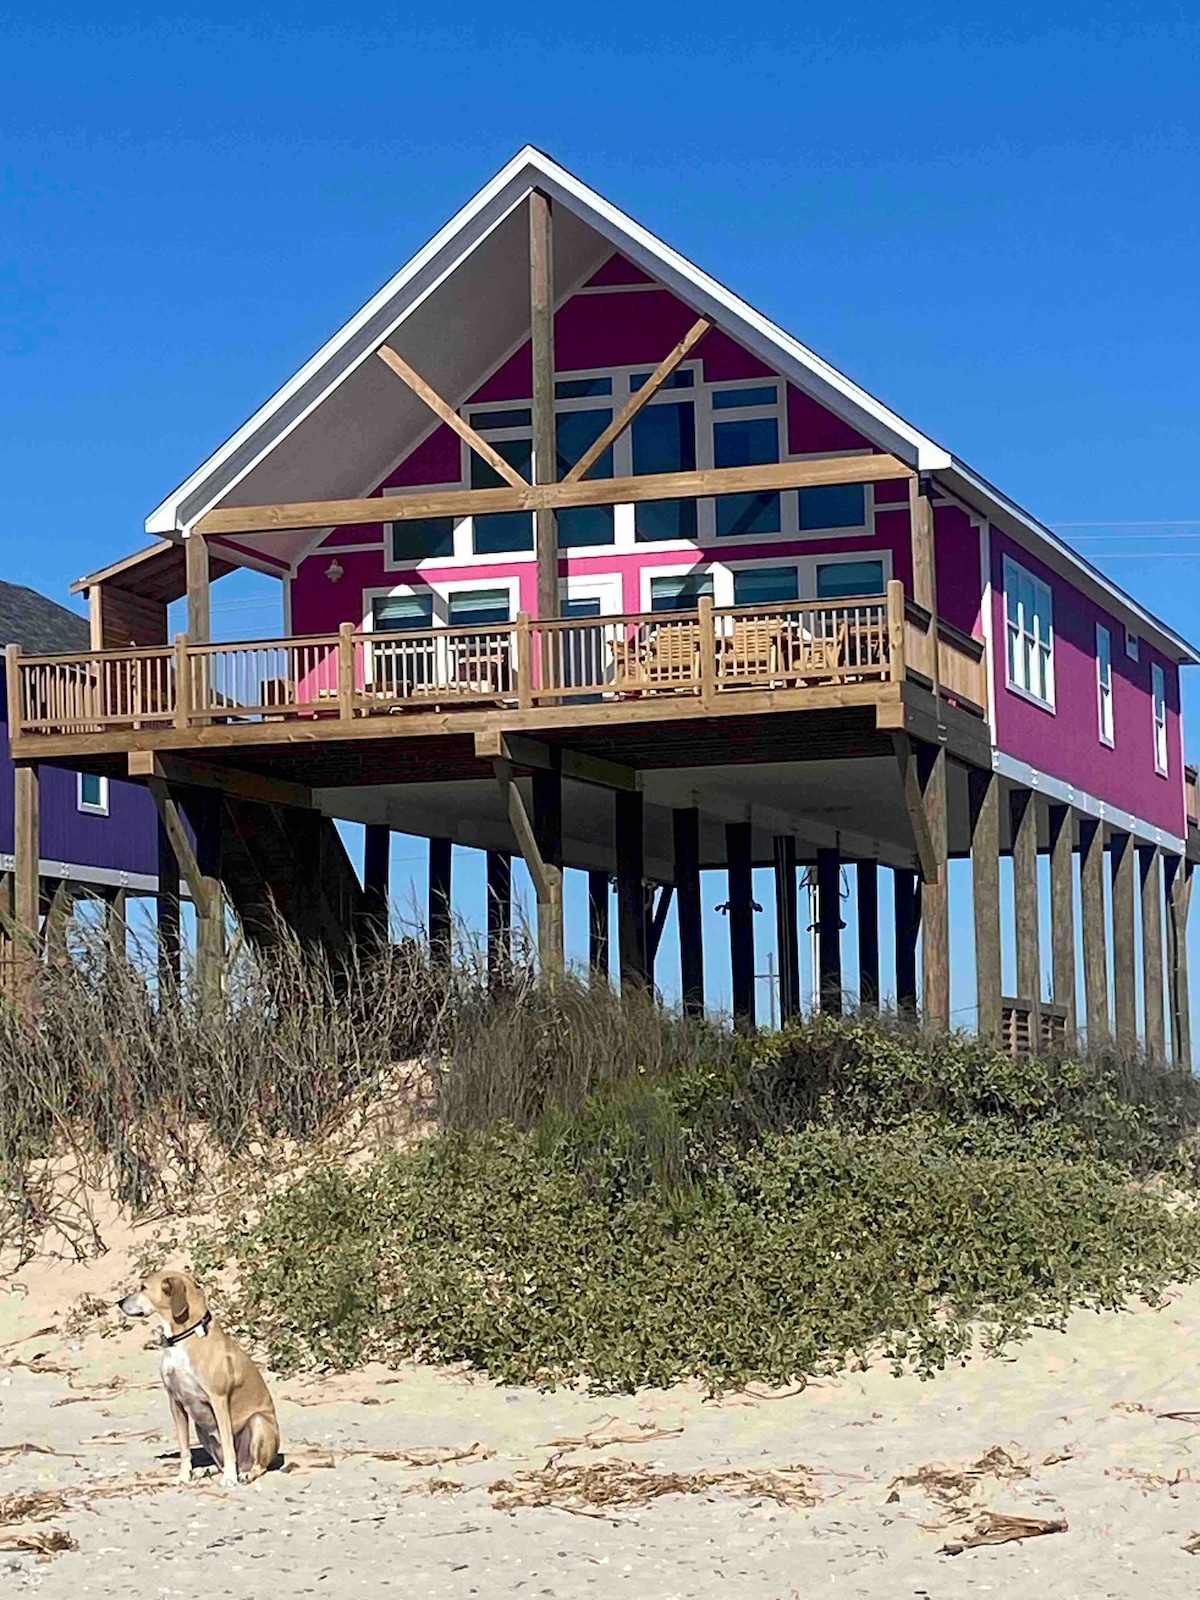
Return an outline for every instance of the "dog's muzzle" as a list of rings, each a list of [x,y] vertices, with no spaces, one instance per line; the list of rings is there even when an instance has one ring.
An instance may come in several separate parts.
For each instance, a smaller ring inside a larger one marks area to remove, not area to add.
[[[140,1317],[148,1315],[148,1310],[140,1292],[134,1291],[117,1302],[118,1309],[127,1316]]]

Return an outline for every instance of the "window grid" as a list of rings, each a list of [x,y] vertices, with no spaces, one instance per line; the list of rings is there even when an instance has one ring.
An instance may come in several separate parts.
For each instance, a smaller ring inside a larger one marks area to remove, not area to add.
[[[1005,556],[1004,567],[1008,686],[1050,709],[1054,707],[1052,595],[1048,586],[1014,561]]]
[[[1110,631],[1104,626],[1096,624],[1096,646],[1099,728],[1100,741],[1111,747],[1115,744],[1113,688],[1112,679],[1112,640]]]
[[[1151,669],[1154,737],[1155,765],[1158,772],[1165,775],[1168,771],[1167,721],[1165,691],[1165,675],[1160,665],[1153,663]]]

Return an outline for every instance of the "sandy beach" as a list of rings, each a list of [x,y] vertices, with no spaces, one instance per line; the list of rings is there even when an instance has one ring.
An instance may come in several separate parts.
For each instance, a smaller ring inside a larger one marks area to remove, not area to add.
[[[1200,1285],[1175,1291],[1163,1307],[1118,1314],[1077,1313],[1065,1333],[1042,1331],[1005,1357],[978,1359],[926,1383],[880,1370],[814,1382],[799,1392],[709,1399],[690,1386],[622,1398],[508,1389],[463,1371],[371,1369],[345,1377],[274,1379],[287,1466],[232,1492],[205,1476],[177,1486],[169,1417],[147,1331],[81,1305],[82,1295],[110,1301],[130,1282],[137,1235],[90,1263],[39,1260],[0,1282],[0,1589],[47,1597],[365,1595],[392,1591],[418,1597],[635,1596],[791,1600],[798,1596],[1164,1596],[1188,1593],[1200,1579],[1200,1559],[1183,1548],[1200,1529]],[[1066,1522],[1066,1530],[1017,1542],[962,1548],[993,1514]],[[10,1548],[18,1540],[65,1545],[53,1554]]]

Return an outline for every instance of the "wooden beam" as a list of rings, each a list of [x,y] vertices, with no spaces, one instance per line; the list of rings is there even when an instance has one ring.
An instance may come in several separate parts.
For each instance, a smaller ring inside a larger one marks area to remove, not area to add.
[[[727,823],[725,830],[726,838],[728,892],[728,915],[731,967],[732,1006],[735,1026],[743,1030],[752,1030],[755,1023],[755,987],[754,912],[752,870],[752,828],[749,822]]]
[[[774,878],[778,961],[779,965],[779,1011],[781,1023],[797,1017],[801,1010],[798,920],[796,841],[792,835],[776,835],[773,841]]]
[[[160,814],[156,820],[157,871],[158,889],[156,906],[158,979],[160,1003],[165,996],[177,992],[181,977],[180,867]]]
[[[177,801],[165,781],[151,777],[146,783],[154,798],[159,817],[194,905],[197,921],[197,974],[201,992],[210,1002],[220,995],[224,949],[224,905],[220,878],[204,869],[211,864],[207,859],[202,865],[198,850],[209,856],[215,847],[212,839],[201,839],[206,827],[210,834],[215,828],[212,804],[205,806],[206,819],[196,818],[197,850],[193,847]]]
[[[1037,1009],[1042,999],[1039,935],[1037,796],[1032,790],[1017,788],[1010,793],[1017,994]]]
[[[555,404],[553,217],[549,197],[535,189],[529,196],[529,239],[533,465],[536,484],[553,485],[557,476],[557,450]],[[560,615],[557,531],[557,519],[553,507],[544,504],[534,510],[537,578],[537,617],[552,618]]]
[[[1074,1043],[1076,1028],[1076,939],[1073,861],[1074,853],[1075,812],[1070,806],[1052,805],[1049,809],[1052,966],[1052,997],[1055,1004],[1066,1009],[1066,1042],[1069,1048]]]
[[[871,860],[861,860],[856,863],[858,968],[859,974],[859,1006],[867,1008],[878,1009],[880,998],[879,922],[878,899],[878,862]]]
[[[396,351],[385,345],[376,350],[376,354],[417,396],[511,487],[521,490],[529,487],[528,481],[464,420]]]
[[[919,875],[907,869],[893,868],[894,892],[896,998],[898,1010],[915,1016],[917,987],[916,978],[916,949],[920,926],[921,904],[921,881]]]
[[[922,897],[922,1008],[925,1027],[938,1032],[947,1032],[950,1026],[950,986],[947,757],[944,746],[922,745],[919,754],[923,808],[936,865],[936,878],[926,880]]]
[[[994,1043],[1000,1039],[1002,982],[1001,952],[1000,869],[1000,782],[989,769],[972,769],[968,776],[970,817],[974,939],[977,1005],[977,1031],[981,1040]]]
[[[44,923],[44,939],[46,956],[49,963],[62,967],[68,959],[68,928],[73,912],[75,895],[71,886],[64,878],[56,882],[50,896]]]
[[[1111,874],[1113,948],[1113,1001],[1115,1042],[1120,1051],[1131,1054],[1137,1049],[1134,848],[1131,834],[1115,829],[1110,835],[1109,847]]]
[[[610,905],[610,880],[608,872],[593,869],[588,872],[589,975],[592,984],[607,984],[609,979]]]
[[[384,945],[389,941],[391,829],[385,824],[366,824],[364,832],[363,873],[364,905],[364,932]]]
[[[208,544],[202,532],[194,528],[185,541],[187,618],[187,637],[191,644],[208,643],[211,637],[210,575]]]
[[[1163,922],[1161,856],[1155,846],[1138,846],[1142,931],[1144,1022],[1144,1046],[1147,1057],[1158,1064],[1166,1061],[1166,1040],[1164,1003]]]
[[[555,767],[547,769],[533,768],[531,778],[532,824],[539,851],[544,862],[561,872],[563,864],[563,816],[561,772]]]
[[[658,365],[641,388],[631,395],[616,416],[565,475],[562,481],[567,484],[581,481],[606,451],[625,431],[639,412],[658,391],[670,376],[712,326],[708,318],[700,317],[666,357]]]
[[[648,922],[648,961],[652,971],[675,891],[673,885],[668,883],[661,885]]]
[[[241,799],[311,810],[313,803],[311,789],[298,783],[167,753],[150,750],[136,750],[128,752],[127,769],[130,777],[136,779],[158,778],[170,784],[216,789]]]
[[[916,751],[910,736],[894,730],[891,735],[893,749],[899,770],[904,799],[912,828],[914,847],[923,881],[927,883],[936,883],[939,871],[939,861],[934,839],[930,829]]]
[[[14,954],[17,1003],[27,1007],[32,1001],[32,985],[37,958],[40,924],[40,846],[39,769],[35,763],[16,765],[14,776]]]
[[[452,891],[452,840],[443,836],[429,838],[428,904],[427,908],[430,954],[433,964],[441,966],[449,966],[453,950]]]
[[[646,935],[646,909],[644,855],[644,806],[641,792],[616,791],[613,796],[618,912],[618,945],[622,988],[645,987],[649,981]]]
[[[495,729],[476,731],[474,738],[476,758],[488,760],[508,759],[514,766],[559,771],[564,779],[615,789],[636,790],[639,783],[638,774],[632,769],[601,757],[570,750],[519,734],[507,734]]]
[[[498,757],[492,764],[505,798],[510,825],[533,882],[538,909],[538,942],[543,971],[549,974],[561,972],[564,966],[562,903],[562,871],[543,859],[524,801],[513,775],[511,761]]]
[[[1187,927],[1192,881],[1192,864],[1183,857],[1167,857],[1168,961],[1172,1048],[1172,1060],[1177,1067],[1186,1070],[1191,1069],[1190,1012],[1188,972]]]
[[[432,490],[380,498],[313,501],[223,508],[209,512],[196,524],[193,533],[230,534],[369,524],[441,516],[462,517],[503,512],[621,504],[848,483],[863,483],[912,478],[912,470],[893,455],[856,455],[606,479],[536,484],[522,490],[512,488]]]
[[[841,856],[836,848],[817,848],[816,855],[818,957],[818,992],[820,1010],[831,1015],[841,1015],[843,1008],[842,965],[841,960]]]
[[[1108,973],[1104,881],[1104,824],[1082,815],[1079,820],[1079,840],[1083,955],[1087,1041],[1090,1050],[1100,1050],[1108,1045],[1111,1038],[1108,993]]]
[[[678,905],[678,924],[680,951],[681,995],[684,1010],[691,1015],[702,1015],[704,1010],[704,969],[698,808],[694,807],[674,808],[672,816],[674,872]]]

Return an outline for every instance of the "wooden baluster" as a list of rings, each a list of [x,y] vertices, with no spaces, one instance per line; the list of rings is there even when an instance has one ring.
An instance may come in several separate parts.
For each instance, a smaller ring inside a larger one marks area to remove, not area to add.
[[[187,729],[190,725],[191,689],[189,678],[190,666],[188,652],[188,641],[186,633],[177,633],[175,641],[174,651],[175,673],[175,699],[173,721],[175,728]]]
[[[354,641],[355,625],[351,622],[343,622],[339,628],[338,651],[338,702],[340,719],[350,721],[354,714]]]
[[[529,613],[523,610],[518,613],[516,621],[517,693],[518,704],[522,709],[532,707],[534,703],[533,687],[533,645],[531,623]]]
[[[699,596],[698,601],[699,688],[701,705],[707,709],[714,705],[717,685],[717,640],[713,601],[710,596]]]

